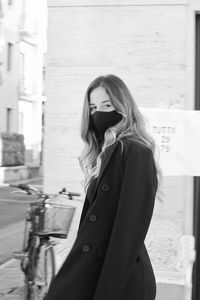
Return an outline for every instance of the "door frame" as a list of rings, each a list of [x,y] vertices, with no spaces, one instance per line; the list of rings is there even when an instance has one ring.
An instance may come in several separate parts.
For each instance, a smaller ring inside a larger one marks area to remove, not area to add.
[[[193,234],[195,238],[195,242],[196,258],[193,266],[192,281],[192,287],[193,285],[192,294],[192,300],[196,300],[200,299],[200,178],[199,176],[195,176],[193,181],[194,193],[194,197],[193,202],[194,200],[193,221]],[[196,110],[200,110],[200,14],[197,10],[195,13],[195,59],[195,72],[194,70],[195,75],[195,79],[194,81],[195,85],[194,90],[195,90],[195,94],[194,109]]]

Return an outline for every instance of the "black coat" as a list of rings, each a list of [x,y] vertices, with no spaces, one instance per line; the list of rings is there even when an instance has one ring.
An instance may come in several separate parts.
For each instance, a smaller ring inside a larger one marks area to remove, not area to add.
[[[89,201],[88,192],[86,195],[78,230],[77,237],[69,254],[51,285],[45,300],[155,300],[156,286],[155,278],[151,263],[144,242],[152,216],[155,200],[155,196],[157,188],[157,179],[155,166],[152,152],[148,148],[126,138],[123,142],[123,153],[119,140],[107,148],[102,159],[102,163],[96,186]]]

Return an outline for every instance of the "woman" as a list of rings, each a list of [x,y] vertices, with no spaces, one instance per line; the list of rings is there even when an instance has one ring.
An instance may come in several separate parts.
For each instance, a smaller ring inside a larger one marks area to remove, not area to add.
[[[87,89],[83,108],[81,134],[85,146],[79,159],[81,167],[85,175],[84,184],[86,195],[76,239],[69,254],[50,287],[46,300],[150,300],[154,300],[156,295],[156,284],[153,269],[144,242],[151,220],[160,176],[160,169],[156,165],[154,159],[155,144],[146,132],[144,120],[135,103],[127,87],[121,79],[113,75],[99,77],[93,81]]]

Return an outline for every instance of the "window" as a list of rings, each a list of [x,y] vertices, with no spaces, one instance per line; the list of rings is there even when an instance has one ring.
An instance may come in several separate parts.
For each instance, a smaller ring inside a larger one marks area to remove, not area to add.
[[[24,93],[24,63],[25,59],[24,55],[25,57],[24,53],[20,52],[20,59],[19,68],[20,72],[19,70],[20,74],[20,86],[19,86],[21,94],[22,93]]]
[[[13,45],[12,43],[8,43],[7,54],[7,71],[11,71],[12,70],[13,58]]]
[[[7,121],[6,126],[6,130],[7,132],[11,132],[11,122],[12,120],[11,119],[12,115],[11,117],[12,111],[12,109],[10,108],[5,109],[7,110],[6,113],[6,123]]]

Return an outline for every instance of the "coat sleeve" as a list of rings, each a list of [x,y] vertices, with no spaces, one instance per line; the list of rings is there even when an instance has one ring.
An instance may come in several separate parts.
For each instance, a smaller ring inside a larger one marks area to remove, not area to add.
[[[122,292],[127,280],[134,262],[143,243],[148,230],[152,215],[155,201],[155,196],[157,188],[157,177],[152,151],[144,147],[134,146],[130,143],[124,150],[125,166],[124,177],[122,181],[122,185],[117,209],[115,218],[104,262],[94,295],[93,300],[118,300]]]

